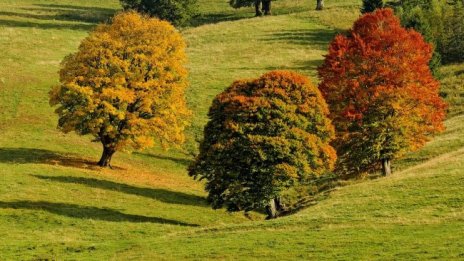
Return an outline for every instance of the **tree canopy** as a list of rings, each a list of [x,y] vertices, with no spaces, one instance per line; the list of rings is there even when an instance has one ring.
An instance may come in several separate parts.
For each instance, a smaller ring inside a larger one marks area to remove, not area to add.
[[[363,0],[362,8],[361,9],[361,13],[365,14],[366,13],[372,12],[376,10],[384,7],[384,3],[383,0]]]
[[[229,211],[247,211],[267,207],[269,217],[275,217],[276,211],[273,207],[279,204],[279,197],[287,188],[304,183],[332,169],[336,159],[335,150],[328,144],[334,136],[334,129],[327,116],[329,112],[326,104],[319,90],[304,76],[288,71],[274,71],[265,74],[258,79],[237,81],[215,98],[208,114],[209,120],[204,131],[204,139],[201,143],[199,155],[189,169],[189,174],[194,177],[206,180],[206,189],[209,193],[208,198],[214,208],[219,208],[225,205]]]
[[[166,20],[177,26],[187,25],[189,23],[190,19],[197,15],[197,0],[120,0],[122,5],[125,10],[135,10],[141,13],[149,15],[164,20]]]
[[[339,166],[346,175],[358,175],[363,172],[375,170],[383,163],[385,174],[390,173],[390,161],[423,146],[430,136],[442,130],[446,106],[439,94],[439,83],[432,75],[428,65],[432,55],[432,46],[424,41],[423,37],[415,31],[403,28],[391,9],[380,9],[374,12],[366,14],[357,21],[347,35],[338,35],[331,43],[324,63],[319,69],[319,75],[322,80],[319,87],[330,106],[331,116],[337,131],[336,147],[340,160]]]
[[[184,91],[187,86],[187,71],[184,65],[186,61],[184,40],[178,31],[167,22],[142,16],[134,12],[116,14],[111,24],[101,24],[82,41],[77,52],[66,57],[62,63],[60,73],[60,84],[50,91],[50,104],[57,107],[56,112],[59,116],[58,127],[65,133],[73,131],[81,135],[90,135],[103,144],[104,151],[99,166],[108,166],[114,152],[123,149],[142,149],[153,145],[156,139],[163,145],[183,143],[184,139],[183,131],[187,123],[189,112],[186,106]]]

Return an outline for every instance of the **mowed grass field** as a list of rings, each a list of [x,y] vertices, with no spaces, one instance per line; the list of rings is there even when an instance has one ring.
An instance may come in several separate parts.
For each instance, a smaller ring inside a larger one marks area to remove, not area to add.
[[[232,10],[225,0],[199,0],[203,15],[194,21],[194,26],[182,30],[188,45],[191,88],[187,92],[189,105],[194,114],[188,133],[189,140],[183,149],[166,151],[155,149],[129,154],[120,152],[114,156],[114,170],[104,170],[94,167],[102,149],[89,138],[72,134],[64,135],[56,130],[56,117],[48,104],[48,90],[58,82],[57,72],[62,58],[77,49],[78,44],[98,22],[107,20],[120,9],[118,0],[61,0],[1,0],[0,8],[0,260],[132,260],[231,259],[360,259],[364,260],[387,259],[464,259],[464,65],[452,65],[442,68],[443,95],[450,104],[450,112],[446,131],[431,141],[425,148],[409,155],[394,166],[397,172],[392,177],[359,182],[339,188],[318,204],[291,216],[272,221],[263,221],[263,214],[252,213],[250,220],[239,213],[230,214],[223,210],[212,210],[206,203],[202,184],[188,177],[186,171],[206,120],[206,114],[213,97],[236,79],[254,77],[273,69],[295,70],[317,80],[315,68],[321,63],[329,42],[337,32],[347,29],[358,16],[360,1],[350,0],[327,1],[327,10],[316,13],[312,2],[298,0],[281,0],[274,2],[274,16],[254,19],[252,9]]]

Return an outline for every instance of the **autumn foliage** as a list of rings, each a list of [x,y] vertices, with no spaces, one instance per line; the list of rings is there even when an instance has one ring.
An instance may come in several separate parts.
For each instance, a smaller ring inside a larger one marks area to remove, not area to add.
[[[189,112],[186,106],[184,91],[187,86],[187,71],[184,66],[186,61],[185,44],[179,32],[167,22],[145,17],[133,12],[116,14],[111,24],[101,24],[80,44],[78,52],[70,55],[63,60],[60,75],[60,85],[53,88],[50,94],[50,102],[52,106],[58,105],[56,112],[59,116],[58,127],[65,133],[73,131],[81,135],[90,134],[103,144],[104,152],[98,165],[104,166],[108,165],[114,152],[123,149],[142,149],[153,145],[155,137],[163,145],[180,143],[184,141],[183,132]]]
[[[442,130],[446,105],[439,96],[439,82],[432,77],[428,64],[432,56],[432,47],[424,41],[423,37],[415,31],[402,28],[399,21],[394,15],[392,9],[381,9],[363,16],[357,21],[347,35],[338,35],[331,43],[324,63],[319,69],[319,75],[322,81],[319,87],[330,106],[331,116],[337,131],[336,145],[340,161],[340,167],[345,175],[355,175],[377,169],[383,163],[385,174],[389,173],[390,161],[423,146],[430,136]]]
[[[336,159],[335,151],[329,144],[334,135],[334,128],[327,117],[329,112],[326,104],[318,89],[304,76],[289,71],[272,71],[254,80],[240,80],[235,82],[227,89],[215,98],[208,114],[210,119],[205,128],[204,139],[201,144],[199,156],[189,170],[191,176],[206,180],[206,189],[209,193],[208,198],[214,208],[219,208],[225,205],[229,211],[248,211],[278,204],[278,198],[285,189],[303,183],[332,169]],[[275,209],[268,214],[273,217]]]

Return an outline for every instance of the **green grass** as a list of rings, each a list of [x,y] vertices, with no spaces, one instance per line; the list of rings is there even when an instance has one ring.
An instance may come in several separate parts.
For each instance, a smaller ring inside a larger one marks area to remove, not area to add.
[[[441,70],[441,73],[443,78],[441,82],[442,82],[442,96],[448,101],[449,105],[449,115],[450,117],[458,115],[463,113],[464,111],[464,64],[445,65]]]
[[[120,7],[117,0],[90,1],[50,0],[3,0],[0,4],[0,229],[0,260],[85,260],[272,259],[463,259],[464,205],[464,163],[463,65],[452,65],[443,68],[443,95],[450,104],[450,114],[445,132],[434,139],[423,149],[409,155],[395,165],[398,171],[393,177],[361,182],[340,188],[319,204],[295,215],[265,222],[261,214],[252,212],[251,221],[239,213],[230,214],[222,210],[213,210],[205,203],[203,185],[187,176],[186,167],[192,160],[185,151],[195,151],[195,138],[200,138],[212,98],[238,78],[256,77],[269,70],[278,69],[296,70],[317,81],[315,69],[321,63],[329,41],[338,31],[347,29],[358,16],[359,0],[327,1],[327,10],[317,13],[306,0],[276,0],[273,17],[253,18],[253,9],[233,10],[227,6],[227,1],[200,0],[200,9],[204,15],[196,19],[194,26],[181,30],[188,43],[188,49],[191,87],[188,91],[188,102],[194,113],[185,150],[164,151],[156,149],[130,154],[117,153],[114,160],[115,170],[100,170],[93,165],[100,153],[100,146],[90,142],[90,138],[72,134],[64,135],[56,130],[56,117],[48,104],[48,91],[56,83],[59,63],[65,55],[75,51],[79,43],[96,22],[107,20]]]

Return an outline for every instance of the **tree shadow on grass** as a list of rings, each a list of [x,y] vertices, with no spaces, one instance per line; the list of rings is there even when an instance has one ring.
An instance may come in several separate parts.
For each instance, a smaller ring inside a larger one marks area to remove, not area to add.
[[[283,30],[279,32],[270,34],[265,37],[262,41],[273,42],[283,42],[298,45],[303,45],[314,46],[319,49],[324,51],[328,49],[328,44],[335,36],[338,32],[334,30],[328,29],[297,29],[295,30]]]
[[[314,71],[323,63],[323,59],[312,59],[314,60],[310,60],[301,62],[296,62],[292,65],[286,66],[279,66],[281,67],[274,66],[270,66],[266,67],[266,70],[292,70],[299,71],[303,70],[308,71]]]
[[[227,10],[223,10],[222,12],[201,14],[193,18],[190,25],[194,27],[209,24],[213,24],[223,22],[254,18],[266,19],[268,16],[255,17],[255,10],[253,6],[246,7],[234,10],[234,8],[229,6]],[[276,9],[273,9],[273,16],[277,16],[284,15],[306,12],[313,9],[305,6],[281,6]]]
[[[93,7],[85,7],[65,5],[53,5],[37,4],[38,8],[22,8],[25,10],[41,13],[33,16],[27,17],[28,18],[47,20],[70,21],[87,23],[91,23],[95,24],[107,21],[118,11],[114,9]]]
[[[62,203],[57,203],[41,201],[26,201],[4,202],[0,201],[0,209],[17,209],[36,210],[40,210],[59,215],[74,218],[100,220],[114,222],[134,222],[138,223],[143,222],[187,226],[197,226],[199,225],[186,223],[180,221],[155,217],[150,217],[139,215],[126,214],[116,210],[112,209],[87,206],[82,206],[74,204]]]
[[[45,22],[8,20],[0,19],[0,26],[19,27],[29,27],[43,29],[59,29],[82,30],[87,31],[93,28],[95,24],[109,20],[113,16],[116,11],[115,9],[95,7],[86,7],[67,5],[38,4],[33,7],[21,8],[27,12],[4,11],[0,11],[0,16],[6,16],[16,18],[20,18],[40,20]],[[71,22],[75,23],[60,23],[55,21]]]
[[[265,71],[282,70],[288,70],[300,72],[302,71],[309,72],[315,72],[319,66],[323,63],[323,59],[319,59],[313,59],[305,61],[297,61],[284,65],[274,66],[270,66],[264,67]],[[231,69],[244,70],[249,70],[254,72],[255,71],[264,69],[261,67],[257,67],[241,66],[242,67],[233,68]]]
[[[455,76],[459,76],[464,75],[464,70],[459,70],[454,72]]]
[[[0,27],[4,26],[5,27],[12,27],[27,28],[48,29],[70,30],[75,30],[88,31],[94,27],[94,25],[90,24],[74,24],[52,23],[41,23],[24,21],[20,21],[8,20],[0,19]]]
[[[27,148],[0,148],[0,162],[4,163],[21,164],[26,164],[30,163],[43,164],[71,167],[83,169],[97,170],[102,169],[95,164],[97,162],[86,159],[79,158],[67,155],[60,154],[52,151],[43,149]]]
[[[34,177],[45,180],[64,183],[79,184],[94,188],[109,190],[149,198],[171,204],[177,204],[195,206],[207,206],[205,199],[202,197],[190,194],[162,189],[138,187],[121,183],[111,181],[92,178],[65,176],[53,176],[33,175]]]
[[[214,24],[222,22],[233,21],[235,21],[248,18],[252,18],[254,16],[250,15],[246,14],[247,15],[242,15],[234,13],[211,13],[209,14],[201,14],[191,20],[190,25],[192,27],[196,27],[208,24]]]
[[[85,12],[91,12],[108,13],[115,12],[115,9],[109,8],[100,7],[86,6],[64,5],[66,4],[35,4],[35,6],[37,6],[45,8],[62,9],[66,9],[79,10]]]
[[[171,161],[180,165],[187,166],[189,166],[193,161],[192,159],[182,158],[169,156],[157,154],[151,154],[145,153],[135,152],[132,154],[138,155],[144,157],[148,157],[156,159],[163,160]]]

